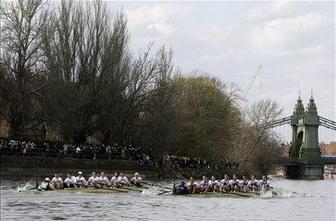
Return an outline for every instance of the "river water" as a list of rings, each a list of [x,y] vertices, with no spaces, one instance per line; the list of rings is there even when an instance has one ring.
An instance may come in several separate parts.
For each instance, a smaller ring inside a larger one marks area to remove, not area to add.
[[[148,220],[169,221],[190,220],[194,221],[201,220],[207,220],[214,221],[218,220],[265,221],[278,220],[284,221],[288,220],[292,221],[336,221],[336,206],[335,202],[336,194],[336,180],[312,181],[296,181],[284,179],[280,180],[272,180],[272,184],[280,196],[276,197],[240,198],[194,198],[182,196],[156,195],[157,189],[150,189],[144,193],[125,193],[105,194],[83,193],[51,192],[17,192],[17,186],[23,182],[1,181],[1,220],[124,220]]]

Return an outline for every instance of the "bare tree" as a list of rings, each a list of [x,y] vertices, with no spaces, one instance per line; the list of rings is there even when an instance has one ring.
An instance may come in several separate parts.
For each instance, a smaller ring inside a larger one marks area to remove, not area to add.
[[[43,66],[42,62],[43,54],[41,50],[41,42],[42,34],[47,22],[48,11],[46,2],[41,0],[18,0],[16,1],[4,1],[1,10],[1,18],[3,22],[1,33],[2,51],[2,55],[0,59],[0,65],[6,70],[6,74],[10,75],[8,82],[7,90],[11,90],[10,97],[5,97],[8,108],[6,114],[10,127],[10,137],[16,137],[21,136],[26,128],[33,123],[33,114],[36,110],[36,103],[39,98],[39,87],[34,87],[39,80],[38,79],[43,72]]]
[[[248,119],[246,120],[249,122],[253,125],[257,126],[262,124],[266,124],[270,122],[275,120],[276,118],[280,116],[283,111],[276,102],[269,99],[266,99],[255,102],[248,111],[247,114]]]
[[[241,130],[241,136],[238,138],[233,150],[233,158],[238,161],[242,170],[248,173],[259,171],[261,173],[266,173],[273,168],[273,163],[277,160],[280,155],[280,144],[276,136],[269,130],[258,127],[259,125],[271,122],[281,115],[282,111],[277,103],[268,99],[258,101],[251,105],[251,106],[246,113],[247,118],[244,121]]]
[[[48,28],[44,31],[44,50],[47,58],[46,62],[50,79],[53,83],[46,93],[49,101],[46,109],[50,118],[50,123],[54,128],[58,128],[63,136],[68,140],[74,139],[77,142],[85,142],[86,138],[94,133],[101,126],[100,123],[105,122],[101,119],[106,116],[107,108],[110,112],[115,103],[120,102],[122,92],[126,89],[129,80],[130,70],[130,57],[128,51],[128,43],[127,22],[123,14],[119,13],[114,19],[113,25],[109,22],[110,18],[105,5],[101,0],[81,4],[80,2],[68,1],[63,0],[60,5],[59,9],[53,16]]]

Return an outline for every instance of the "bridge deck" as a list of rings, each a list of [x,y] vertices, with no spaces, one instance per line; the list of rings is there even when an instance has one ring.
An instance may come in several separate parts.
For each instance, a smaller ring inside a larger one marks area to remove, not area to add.
[[[321,161],[312,161],[309,163],[320,163],[325,165],[332,164],[336,164],[336,156],[322,156],[321,159]],[[278,164],[283,165],[298,165],[307,163],[308,162],[297,160],[295,160],[287,158],[282,158],[278,163]]]

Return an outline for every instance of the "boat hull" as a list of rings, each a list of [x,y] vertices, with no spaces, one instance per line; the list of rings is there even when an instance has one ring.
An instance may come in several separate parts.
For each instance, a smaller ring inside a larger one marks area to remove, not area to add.
[[[140,193],[145,189],[147,188],[143,187],[129,187],[117,188],[114,187],[110,188],[100,188],[102,189],[96,188],[67,188],[63,189],[47,190],[48,191],[43,190],[31,189],[27,191],[30,192],[37,192],[41,193],[46,192],[55,192],[74,193],[96,193],[100,194],[117,193],[121,193],[138,192]],[[22,192],[27,192],[25,191],[19,191]]]
[[[212,192],[208,192],[208,193],[190,194],[177,194],[173,193],[173,195],[182,195],[187,197],[198,198],[217,198],[234,197],[245,198],[256,197],[260,197],[261,194],[260,193],[244,192],[230,192],[224,193]],[[277,194],[274,192],[272,192],[272,196],[276,196]]]

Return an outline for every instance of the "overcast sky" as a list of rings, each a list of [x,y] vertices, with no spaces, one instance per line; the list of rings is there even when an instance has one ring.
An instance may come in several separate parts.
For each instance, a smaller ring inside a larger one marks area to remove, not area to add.
[[[247,97],[249,103],[262,97],[276,100],[284,110],[284,117],[291,114],[300,89],[303,101],[306,107],[312,88],[319,115],[336,121],[335,108],[335,2],[227,2],[226,2],[106,2],[113,11],[122,7],[128,18],[132,49],[135,51],[146,46],[152,40],[157,45],[164,43],[173,49],[175,64],[185,72],[196,70],[204,71],[219,78],[225,82],[236,82],[244,92],[259,63],[263,66]]]

